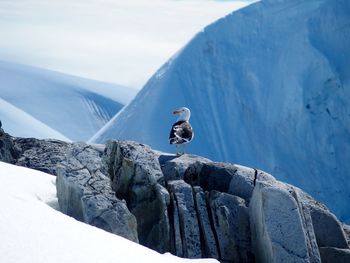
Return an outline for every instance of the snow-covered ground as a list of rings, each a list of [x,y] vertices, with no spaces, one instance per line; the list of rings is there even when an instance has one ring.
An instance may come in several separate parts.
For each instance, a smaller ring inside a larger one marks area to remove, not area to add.
[[[132,263],[139,262],[160,263],[193,262],[214,263],[218,261],[209,259],[195,260],[190,260],[178,258],[169,254],[162,255],[158,253],[128,240],[80,222],[57,211],[58,205],[56,196],[55,177],[41,172],[0,162],[0,262],[13,263],[71,263],[75,262],[94,263],[98,262],[109,263]]]
[[[62,135],[67,138],[75,141],[79,140],[84,141],[91,137],[98,130],[127,103],[135,96],[136,90],[112,84],[75,77],[51,71],[23,65],[0,61],[0,97],[2,100],[0,111],[0,116],[5,130],[14,136],[43,137],[45,133],[52,138],[62,139]],[[13,107],[5,107],[4,100],[20,110],[13,110]],[[28,114],[31,116],[38,121],[29,122]],[[43,124],[49,127],[43,128]],[[23,112],[27,114],[25,118]],[[56,130],[56,134],[51,131]],[[47,128],[51,128],[50,132]]]
[[[342,221],[350,222],[350,174],[350,26],[350,0],[290,1],[262,1],[237,11],[209,26],[158,71],[148,82],[135,99],[94,136],[92,141],[102,142],[109,138],[131,139],[148,144],[157,149],[169,152],[175,150],[168,142],[169,129],[175,120],[171,113],[176,108],[187,105],[192,111],[191,121],[195,135],[194,140],[187,147],[188,151],[219,161],[228,161],[262,169],[282,180],[298,186],[329,206]]]
[[[145,82],[165,61],[190,40],[192,36],[208,24],[240,7],[249,4],[250,0],[240,1],[188,0],[184,1],[170,0],[70,0],[13,0],[9,1],[0,1],[0,59],[25,64],[37,66],[88,78],[121,84],[125,86],[141,88]]]

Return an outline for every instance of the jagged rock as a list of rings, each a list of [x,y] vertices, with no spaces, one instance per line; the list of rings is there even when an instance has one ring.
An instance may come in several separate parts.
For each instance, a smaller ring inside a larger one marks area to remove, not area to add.
[[[12,137],[8,134],[4,132],[0,124],[0,161],[6,162],[9,163],[13,163],[14,161],[14,147]]]
[[[313,224],[318,246],[321,247],[333,247],[345,249],[349,248],[345,234],[342,227],[340,223],[337,219],[332,213],[327,210],[317,206],[312,206],[310,209]]]
[[[177,207],[182,245],[183,251],[182,253],[184,257],[191,258],[201,258],[201,247],[199,226],[197,216],[192,190],[191,186],[186,183],[182,180],[168,181],[168,186],[169,192],[173,195],[175,202],[174,206]]]
[[[210,206],[208,211],[207,199],[206,195],[200,187],[196,186],[194,188],[196,208],[199,222],[200,232],[202,235],[202,253],[203,257],[219,259],[220,258],[218,250],[217,243],[213,230],[212,224],[211,213],[209,216]]]
[[[141,244],[161,252],[165,252],[170,250],[170,229],[167,208],[170,202],[169,194],[164,187],[164,178],[159,164],[158,157],[148,146],[134,142],[126,141],[107,141],[105,152],[103,158],[104,171],[107,171],[112,181],[112,187],[118,197],[126,200],[128,207],[137,220],[138,228],[138,236]]]
[[[217,237],[221,260],[233,262],[254,262],[253,256],[251,252],[251,238],[249,216],[248,209],[246,206],[245,200],[239,197],[228,194],[215,191],[211,191],[209,197],[212,216],[213,218],[215,230]]]
[[[298,205],[300,217],[301,217],[302,222],[305,234],[306,240],[307,249],[310,261],[310,263],[316,263],[321,262],[321,258],[319,252],[315,234],[314,229],[312,222],[312,219],[309,206],[308,207],[305,203],[305,199],[303,199],[303,195],[300,190],[292,188],[293,189],[289,189],[289,191],[296,201]]]
[[[257,262],[267,262],[271,263],[276,262],[317,262],[317,258],[310,258],[310,255],[317,255],[317,251],[307,251],[313,248],[308,246],[308,239],[298,203],[292,195],[286,190],[282,188],[270,187],[265,187],[259,183],[255,187],[250,204],[250,217],[252,236],[253,248]]]
[[[179,180],[184,178],[184,175],[189,166],[193,165],[195,163],[201,163],[199,164],[210,162],[210,160],[199,156],[186,154],[178,156],[176,155],[171,155],[164,153],[159,153],[159,157],[158,157],[164,177],[166,181],[175,180]]]
[[[322,260],[322,263],[349,263],[350,261],[350,250],[348,249],[343,249],[331,247],[320,247],[320,252]]]
[[[59,140],[45,139],[47,140],[40,140],[33,138],[15,138],[14,143],[18,153],[18,157],[15,164],[48,173],[53,175],[57,175],[56,169],[58,164],[65,164],[66,157],[66,153],[70,144]]]
[[[56,140],[39,140],[32,138],[19,138],[14,140],[19,155],[15,164],[57,175],[57,193],[60,209],[64,213],[86,223],[99,227],[107,231],[120,235],[133,241],[138,242],[137,233],[137,224],[135,218],[129,211],[125,203],[117,199],[110,185],[110,179],[100,171],[101,163],[101,155],[104,147],[98,146],[92,146],[82,143],[75,143],[73,144]]]
[[[109,141],[106,148],[102,145],[89,145],[82,143],[69,143],[56,140],[45,140],[12,138],[0,129],[0,160],[4,160],[4,151],[7,155],[7,160],[16,164],[43,171],[57,176],[58,199],[62,211],[82,221],[135,241],[161,252],[169,251],[181,257],[214,257],[223,262],[253,262],[252,250],[257,262],[300,262],[319,263],[322,256],[322,262],[349,262],[349,251],[348,246],[350,229],[347,225],[342,226],[335,216],[323,205],[299,189],[276,180],[270,175],[259,170],[237,165],[212,162],[202,157],[190,155],[175,156],[153,151],[150,147],[138,143],[122,141]]]
[[[350,226],[345,224],[343,224],[343,228],[349,247],[350,245]]]
[[[214,190],[231,194],[243,198],[248,202],[253,192],[254,186],[255,171],[254,169],[238,165],[224,163],[208,162],[206,163],[196,163],[190,166],[186,172],[184,177],[186,182],[190,183],[192,185],[200,185],[204,190],[209,191]],[[274,184],[276,181],[274,177],[264,172],[257,170],[256,180],[269,184]]]

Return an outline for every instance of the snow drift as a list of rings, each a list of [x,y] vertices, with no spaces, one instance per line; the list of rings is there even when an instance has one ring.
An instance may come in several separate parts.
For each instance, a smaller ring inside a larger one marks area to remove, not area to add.
[[[0,233],[2,241],[0,245],[0,262],[14,263],[29,262],[43,263],[68,262],[118,262],[122,263],[135,262],[213,262],[217,260],[188,260],[169,255],[163,255],[118,236],[80,222],[55,210],[58,206],[55,183],[56,177],[37,171],[0,162]]]
[[[120,110],[122,106],[129,102],[136,93],[134,90],[115,85],[71,76],[38,68],[6,62],[0,61],[0,97],[4,100],[72,140],[87,140]],[[28,123],[22,123],[15,132],[11,131],[13,135],[22,136],[21,130],[29,130],[33,127],[28,127]],[[0,111],[0,119],[4,118],[4,111]],[[29,135],[37,138],[39,134],[33,133]],[[18,120],[18,116],[13,115],[13,118]],[[3,120],[3,125],[8,125]],[[36,126],[33,122],[31,126]],[[60,138],[56,136],[53,138]]]
[[[189,151],[217,160],[234,162],[266,170],[280,179],[298,186],[328,205],[342,220],[350,222],[350,212],[348,208],[350,183],[349,177],[350,165],[350,89],[349,85],[350,71],[350,3],[345,0],[333,1],[329,0],[309,1],[262,1],[235,12],[207,27],[155,74],[132,102],[91,139],[96,142],[102,142],[109,138],[128,139],[140,141],[160,150],[171,151],[167,138],[171,124],[175,121],[171,115],[172,110],[181,106],[188,106],[192,111],[192,123],[195,133],[195,139],[188,147]]]

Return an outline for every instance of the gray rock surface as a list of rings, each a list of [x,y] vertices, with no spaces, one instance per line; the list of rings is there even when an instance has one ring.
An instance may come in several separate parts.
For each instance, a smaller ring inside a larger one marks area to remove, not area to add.
[[[317,241],[318,247],[335,247],[345,249],[349,248],[345,234],[342,227],[340,223],[337,219],[334,214],[333,214],[327,210],[323,209],[319,207],[314,206],[310,208],[310,210],[313,224]]]
[[[322,260],[322,263],[349,263],[350,261],[350,250],[348,249],[343,249],[331,247],[320,247],[320,252]]]
[[[183,256],[189,258],[201,258],[201,246],[199,224],[191,186],[186,183],[182,180],[168,181],[168,188],[169,192],[173,194],[178,213],[183,252]]]
[[[284,189],[272,187],[265,187],[258,182],[254,190],[250,205],[250,218],[252,235],[253,247],[257,262],[310,262],[310,252],[308,249],[306,230],[303,223],[298,204],[294,197],[289,192]]]
[[[39,140],[31,138],[12,138],[0,129],[0,160],[46,172],[57,176],[57,191],[61,211],[82,221],[127,238],[161,252],[170,252],[182,257],[214,257],[223,262],[255,262],[289,262],[304,262],[315,263],[324,262],[349,262],[349,253],[350,227],[341,224],[335,216],[322,204],[296,187],[278,181],[270,175],[262,171],[238,165],[211,162],[204,158],[192,155],[175,156],[154,151],[145,145],[134,142],[120,141],[110,141],[105,145],[89,145],[82,143],[68,143],[56,140]]]
[[[40,140],[33,138],[15,138],[14,142],[17,152],[18,157],[15,164],[22,166],[30,168],[51,174],[57,175],[57,164],[64,164],[66,160],[66,153],[71,144],[63,141],[47,139],[45,140]]]
[[[32,138],[16,138],[14,141],[17,151],[18,157],[15,164],[49,173],[57,176],[57,193],[60,209],[64,213],[81,221],[101,228],[109,232],[117,234],[136,242],[138,242],[136,218],[129,211],[125,203],[117,199],[110,185],[110,178],[101,172],[101,156],[104,146],[91,146],[84,143],[71,143],[55,140],[39,140]]]
[[[343,228],[349,247],[350,245],[350,226],[345,224],[343,224]]]
[[[214,226],[217,237],[221,260],[232,262],[255,262],[251,250],[251,239],[249,215],[245,200],[239,197],[228,194],[215,191],[211,191],[209,199]]]
[[[248,201],[250,200],[254,187],[255,169],[233,164],[212,162],[208,162],[204,163],[195,163],[188,168],[184,177],[187,182],[193,185],[200,185],[204,190],[209,191],[214,190],[227,193],[238,196]],[[274,177],[264,172],[257,170],[256,180],[268,184],[274,184],[276,181]]]
[[[213,221],[211,217],[211,210],[207,203],[208,196],[200,187],[196,186],[192,189],[194,189],[195,201],[198,218],[200,230],[200,232],[202,235],[202,251],[203,257],[219,259],[220,258],[219,254],[218,243],[217,239],[214,233],[211,221]]]
[[[103,158],[104,171],[108,173],[112,182],[112,187],[118,198],[126,200],[128,207],[137,220],[138,228],[138,236],[141,244],[161,252],[169,251],[170,247],[170,228],[167,208],[170,202],[169,194],[164,187],[164,179],[157,156],[148,146],[134,142],[128,141],[107,141],[106,148]]]
[[[210,162],[210,160],[199,156],[186,154],[178,156],[176,155],[171,155],[164,153],[158,152],[159,156],[158,158],[164,177],[166,181],[184,179],[184,175],[189,166],[193,165],[195,163],[201,163],[199,164]]]
[[[13,163],[14,161],[14,148],[13,141],[12,137],[8,134],[4,132],[0,124],[0,161],[6,162],[9,163]]]

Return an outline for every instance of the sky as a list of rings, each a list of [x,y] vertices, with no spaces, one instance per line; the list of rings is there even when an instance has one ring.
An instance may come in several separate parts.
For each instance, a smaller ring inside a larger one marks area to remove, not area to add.
[[[140,89],[156,70],[187,43],[193,36],[207,25],[239,8],[253,1],[176,0],[58,0],[54,1],[40,0],[0,0],[0,60],[36,66],[86,78],[94,79]]]

